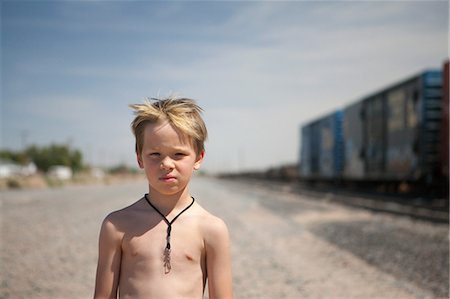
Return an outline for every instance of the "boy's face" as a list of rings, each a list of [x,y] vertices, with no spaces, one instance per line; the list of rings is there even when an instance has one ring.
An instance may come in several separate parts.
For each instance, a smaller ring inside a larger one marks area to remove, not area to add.
[[[166,195],[172,195],[183,191],[187,185],[191,177],[193,170],[199,169],[204,155],[203,151],[198,157],[188,138],[176,130],[167,122],[159,123],[147,124],[143,133],[143,146],[142,151],[137,157],[140,168],[144,169],[150,186],[151,192],[155,192]]]

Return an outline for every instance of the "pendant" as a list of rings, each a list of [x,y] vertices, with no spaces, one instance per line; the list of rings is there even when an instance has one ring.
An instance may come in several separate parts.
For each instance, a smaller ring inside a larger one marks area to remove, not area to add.
[[[171,249],[169,248],[165,248],[164,252],[164,256],[163,258],[164,264],[165,274],[168,274],[171,270],[170,255]]]

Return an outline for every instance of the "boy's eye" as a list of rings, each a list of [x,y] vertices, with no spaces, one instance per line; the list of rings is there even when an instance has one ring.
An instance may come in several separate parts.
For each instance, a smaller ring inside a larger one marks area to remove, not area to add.
[[[155,157],[160,156],[160,153],[154,152],[156,153],[150,153],[150,156],[154,156]]]

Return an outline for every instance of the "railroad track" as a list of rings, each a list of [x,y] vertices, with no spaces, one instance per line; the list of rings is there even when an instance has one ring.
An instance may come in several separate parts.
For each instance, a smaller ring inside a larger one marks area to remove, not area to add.
[[[335,202],[349,206],[367,209],[372,211],[389,213],[439,223],[449,223],[449,213],[448,198],[428,198],[421,196],[405,195],[387,194],[383,194],[372,192],[364,192],[326,186],[322,188],[312,187],[300,182],[291,182],[249,178],[244,179],[235,177],[230,179],[236,180],[237,179],[252,183],[264,188],[308,196],[320,200]]]

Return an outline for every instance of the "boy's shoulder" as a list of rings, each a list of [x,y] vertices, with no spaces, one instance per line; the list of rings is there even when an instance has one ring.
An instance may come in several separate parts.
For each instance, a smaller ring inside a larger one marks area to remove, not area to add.
[[[228,234],[228,229],[226,224],[223,219],[213,214],[202,207],[198,205],[199,208],[198,213],[200,220],[201,218],[200,225],[204,234],[206,238],[210,237],[213,238],[219,235]]]
[[[144,211],[145,205],[141,204],[143,203],[143,199],[142,198],[130,205],[121,209],[110,212],[105,218],[104,222],[109,222],[115,224],[121,224],[134,218],[138,215],[145,211],[145,209]]]

